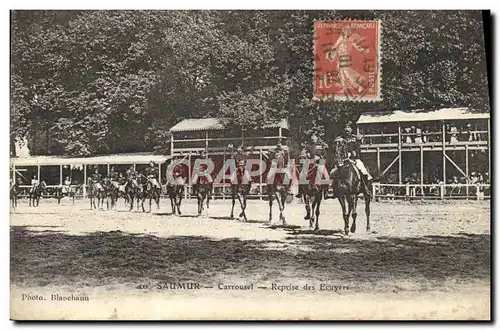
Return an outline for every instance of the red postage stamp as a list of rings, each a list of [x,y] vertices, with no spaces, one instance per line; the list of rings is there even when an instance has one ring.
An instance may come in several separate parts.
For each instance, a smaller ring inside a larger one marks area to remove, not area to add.
[[[315,34],[314,45],[315,58],[314,63],[314,92],[313,99],[320,100],[331,99],[345,101],[381,101],[380,45],[381,39],[381,23],[378,19],[373,21],[357,20],[321,20],[315,22],[314,30]]]

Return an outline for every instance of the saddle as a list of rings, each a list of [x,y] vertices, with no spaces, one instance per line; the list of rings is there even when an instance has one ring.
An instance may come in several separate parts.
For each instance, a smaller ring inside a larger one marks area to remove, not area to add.
[[[156,178],[148,178],[148,181],[151,182],[152,186],[155,188],[161,188],[161,187]]]
[[[104,191],[104,189],[103,185],[99,182],[95,183],[94,184],[95,189],[100,191]]]
[[[353,169],[359,181],[360,180],[362,179],[361,174],[357,166],[355,161],[349,158],[344,161],[344,166],[351,166]]]

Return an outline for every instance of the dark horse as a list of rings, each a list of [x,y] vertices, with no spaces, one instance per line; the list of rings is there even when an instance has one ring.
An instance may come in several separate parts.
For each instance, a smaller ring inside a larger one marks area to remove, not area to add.
[[[118,189],[109,178],[105,178],[103,182],[104,193],[104,197],[106,200],[107,209],[109,210],[111,204],[111,209],[115,209],[119,195],[119,191]]]
[[[303,159],[303,166],[307,165],[306,179],[307,183],[299,186],[302,194],[302,198],[305,205],[306,213],[305,220],[309,220],[309,227],[312,228],[315,224],[315,230],[319,230],[319,223],[320,207],[324,193],[328,188],[328,184],[320,184],[318,176],[319,176],[321,169],[323,169],[323,175],[326,176],[326,170],[324,166],[320,166],[315,160],[311,159],[307,160]],[[329,178],[327,177],[323,179]]]
[[[12,206],[13,208],[17,208],[17,204],[18,198],[21,188],[20,189],[21,181],[20,179],[19,179],[15,181],[15,182],[10,188],[10,198],[12,202]]]
[[[34,187],[31,188],[29,192],[29,206],[39,206],[40,197],[45,193],[46,189],[46,185],[45,181],[42,181],[42,182]]]
[[[273,221],[272,220],[272,216],[273,200],[275,197],[278,204],[280,215],[279,213],[279,218],[284,226],[286,224],[285,217],[283,214],[285,206],[286,200],[288,196],[290,188],[290,180],[291,178],[288,173],[283,172],[286,166],[285,163],[285,157],[281,154],[276,154],[275,158],[271,161],[271,167],[266,177],[267,189],[268,200],[269,204],[269,222]]]
[[[171,202],[172,212],[172,214],[176,214],[180,215],[182,214],[180,208],[184,193],[185,193],[185,182],[186,181],[177,179],[177,183],[167,183],[166,189],[166,193],[168,196]]]
[[[92,209],[103,208],[103,205],[106,194],[105,190],[101,183],[97,182],[95,182],[92,178],[88,178],[88,193],[90,204],[90,208]],[[96,208],[95,199],[97,199],[97,206]]]
[[[241,212],[239,215],[240,218],[243,217],[244,221],[247,221],[246,213],[245,212],[247,204],[247,197],[250,191],[251,183],[251,178],[247,170],[246,170],[244,162],[240,162],[236,165],[236,169],[231,178],[231,193],[232,205],[230,217],[233,218],[234,216],[234,208],[236,199],[238,199],[241,208]]]
[[[128,178],[125,187],[125,193],[126,193],[129,204],[129,211],[132,211],[134,202],[134,199],[137,199],[137,204],[141,198],[142,192],[142,188],[139,184],[137,180],[133,178]]]
[[[64,187],[60,186],[55,188],[54,195],[57,199],[59,204],[61,203],[61,199],[66,196],[72,199],[73,206],[75,203],[75,198],[76,194],[80,191],[81,187],[82,186],[72,186],[68,187],[66,191],[63,191]]]
[[[140,183],[141,187],[139,197],[140,195],[141,205],[142,211],[145,212],[144,203],[145,199],[149,199],[149,209],[148,213],[152,211],[152,200],[156,202],[157,210],[159,209],[159,204],[161,192],[161,187],[155,186],[152,180],[142,175],[141,176]]]
[[[348,235],[349,231],[349,218],[352,212],[352,219],[353,221],[350,230],[353,234],[356,229],[356,222],[357,214],[356,210],[358,198],[358,195],[363,194],[365,203],[366,223],[366,232],[370,231],[370,224],[369,220],[371,195],[366,190],[365,186],[362,181],[360,172],[355,166],[354,162],[350,159],[349,159],[346,142],[342,139],[336,139],[334,143],[334,160],[338,167],[337,173],[333,179],[333,190],[340,203],[343,214],[345,235]]]
[[[209,202],[212,194],[213,186],[213,182],[212,182],[204,176],[200,176],[197,180],[193,187],[197,198],[198,210],[198,215],[202,215],[201,214],[204,209],[204,201],[206,200],[207,209],[209,209]]]

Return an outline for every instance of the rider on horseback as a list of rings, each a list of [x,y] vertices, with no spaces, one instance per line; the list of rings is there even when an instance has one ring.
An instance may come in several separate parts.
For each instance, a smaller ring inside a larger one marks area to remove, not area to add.
[[[198,187],[201,181],[208,184],[212,184],[213,183],[213,179],[211,175],[210,174],[205,176],[203,175],[201,176],[198,174],[206,172],[208,168],[208,164],[207,164],[203,162],[199,164],[199,170],[194,172],[193,179],[193,188],[194,192],[197,192]],[[201,150],[203,151],[200,151],[200,157],[199,159],[207,160],[207,154],[205,150]]]
[[[245,167],[248,155],[244,150],[242,145],[240,145],[232,157],[234,160],[236,168],[236,171],[233,172],[231,176],[231,183],[233,184],[238,183],[238,177],[241,178],[242,182],[247,184],[251,182],[251,178],[248,172]]]
[[[338,137],[336,139],[341,141],[346,144],[348,153],[348,159],[352,161],[361,174],[361,180],[368,195],[372,192],[369,188],[373,178],[372,177],[359,157],[360,153],[360,147],[362,136],[353,134],[351,123],[352,122],[348,122],[345,126],[344,132]],[[335,180],[339,169],[339,164],[334,164],[334,167],[330,173],[330,178]],[[335,198],[335,196],[331,196],[330,198]]]
[[[147,177],[148,181],[152,183],[153,188],[161,188],[161,187],[157,179],[158,177],[158,170],[156,167],[154,162],[152,161],[150,161],[149,166],[145,171],[145,176]]]
[[[64,186],[61,188],[63,188],[62,191],[64,193],[68,193],[69,195],[70,191],[71,181],[70,177],[67,176],[64,182]]]
[[[39,180],[38,180],[36,175],[33,175],[33,177],[31,181],[31,184],[30,193],[33,193],[39,184]]]
[[[119,187],[118,178],[118,173],[115,169],[114,166],[112,166],[108,174],[108,177],[111,183],[114,187],[116,189],[120,188]]]
[[[91,178],[94,184],[97,188],[102,190],[103,189],[102,182],[102,177],[100,173],[98,168],[95,168],[94,172],[91,176]]]
[[[310,141],[306,143],[302,143],[303,148],[300,155],[300,159],[309,159],[310,161],[314,160],[314,164],[318,165],[320,159],[325,158],[326,150],[329,146],[321,140],[313,133],[310,138]],[[303,186],[299,184],[299,190],[296,196],[298,198],[302,198],[303,190]],[[311,168],[313,164],[309,164]],[[325,197],[327,192],[325,190]]]

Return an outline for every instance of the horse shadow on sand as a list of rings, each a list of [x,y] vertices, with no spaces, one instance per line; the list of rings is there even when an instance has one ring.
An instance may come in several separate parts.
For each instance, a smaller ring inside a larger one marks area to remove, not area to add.
[[[120,231],[106,232],[98,231],[80,235],[58,232],[36,232],[27,227],[12,226],[10,230],[10,258],[11,282],[29,286],[48,285],[74,285],[77,278],[79,287],[93,287],[97,285],[120,285],[126,283],[195,281],[203,285],[216,285],[222,276],[228,276],[243,283],[274,281],[284,282],[291,281],[327,281],[341,284],[348,283],[354,290],[409,290],[417,292],[441,289],[446,290],[457,283],[490,283],[490,234],[473,234],[445,236],[399,237],[379,237],[340,239],[337,231],[312,231],[297,229],[290,229],[285,239],[241,239],[237,237],[221,238],[195,235],[175,236],[160,236],[149,233],[142,235]]]

